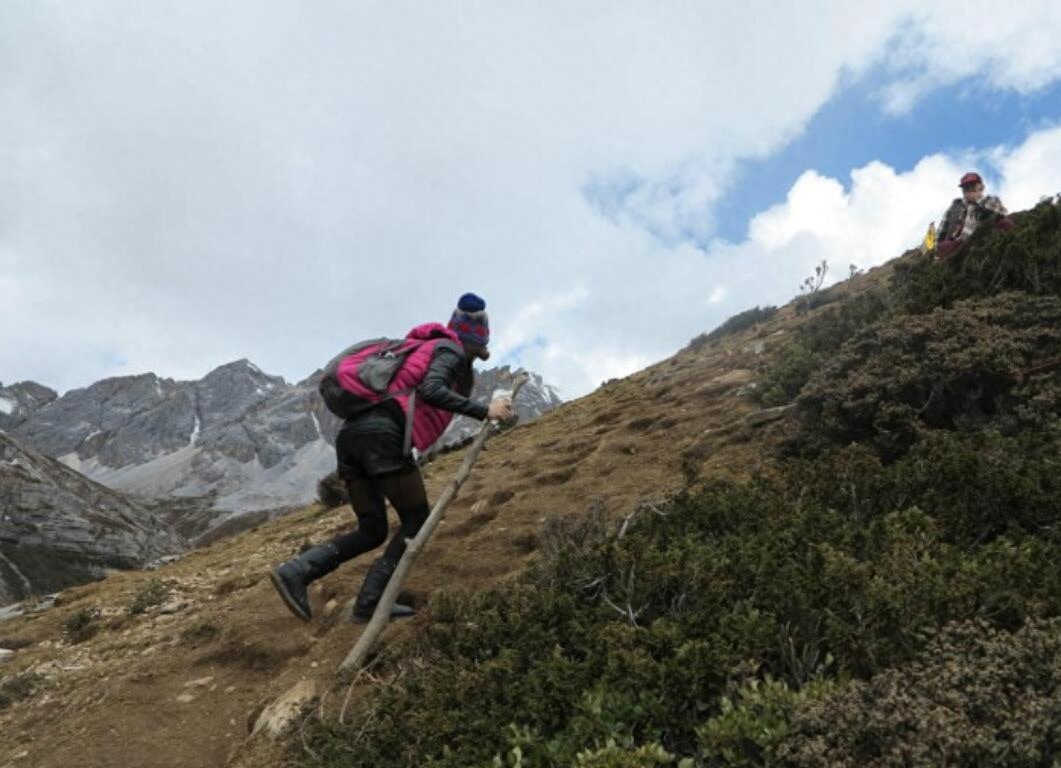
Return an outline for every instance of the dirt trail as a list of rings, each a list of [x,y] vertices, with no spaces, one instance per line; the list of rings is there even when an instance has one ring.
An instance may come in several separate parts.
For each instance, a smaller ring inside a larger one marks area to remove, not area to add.
[[[29,669],[41,677],[38,691],[0,711],[0,768],[119,768],[169,768],[278,765],[279,747],[262,738],[248,739],[248,730],[261,708],[300,680],[311,679],[326,689],[361,628],[342,619],[341,607],[354,595],[371,557],[355,559],[310,588],[316,619],[308,625],[295,620],[282,605],[264,575],[267,567],[292,555],[304,541],[318,542],[355,524],[349,508],[327,510],[317,504],[233,538],[216,542],[156,571],[117,573],[102,581],[65,591],[57,608],[0,623],[0,647],[21,647],[0,670],[7,681]],[[657,498],[683,483],[683,465],[746,476],[763,462],[762,443],[775,427],[749,428],[744,417],[757,408],[739,391],[756,378],[765,361],[798,319],[787,307],[767,323],[697,350],[688,350],[492,439],[435,537],[416,564],[406,593],[414,604],[423,604],[435,590],[483,586],[521,570],[534,553],[539,525],[549,514],[579,512],[596,498],[618,516],[646,497]],[[129,617],[125,607],[155,578],[168,579],[175,587],[166,609]],[[73,645],[64,639],[63,624],[82,608],[101,609],[100,630],[90,639]],[[455,472],[460,453],[440,457],[426,472],[432,499]],[[382,640],[416,629],[416,620],[391,625]],[[339,706],[333,693],[323,701],[328,712]],[[882,279],[877,269],[863,281]]]

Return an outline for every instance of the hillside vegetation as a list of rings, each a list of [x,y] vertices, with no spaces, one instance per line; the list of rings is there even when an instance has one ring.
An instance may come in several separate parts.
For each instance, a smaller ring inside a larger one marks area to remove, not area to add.
[[[539,555],[526,572],[483,592],[436,592],[421,630],[384,649],[371,671],[383,684],[357,699],[343,724],[317,718],[290,755],[306,766],[794,766],[1047,766],[1061,754],[1061,471],[1061,210],[1046,203],[1018,217],[1014,233],[982,232],[945,265],[913,251],[897,263],[889,281],[835,293],[807,315],[772,361],[755,392],[765,405],[796,404],[773,448],[773,465],[744,479],[706,471],[667,501],[635,505],[618,522],[594,508],[553,520],[543,533]]]

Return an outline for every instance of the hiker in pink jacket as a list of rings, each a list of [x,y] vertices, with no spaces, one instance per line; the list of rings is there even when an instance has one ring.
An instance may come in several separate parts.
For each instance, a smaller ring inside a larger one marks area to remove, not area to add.
[[[355,604],[353,620],[363,622],[369,620],[409,540],[417,534],[430,512],[423,478],[412,454],[413,446],[423,453],[441,436],[456,412],[481,420],[512,418],[512,403],[500,400],[489,404],[469,400],[474,381],[473,361],[488,358],[489,327],[485,301],[471,293],[462,296],[447,326],[432,322],[414,328],[406,338],[421,342],[400,367],[392,389],[401,393],[345,420],[335,442],[339,476],[344,480],[358,523],[357,530],[339,535],[325,544],[317,545],[269,571],[271,580],[286,605],[300,620],[309,621],[312,615],[305,587],[346,561],[383,545],[389,533],[385,502],[390,501],[400,520],[400,526],[368,571]],[[339,363],[336,373],[340,382],[354,374],[353,355]],[[412,616],[413,608],[395,603],[391,617]],[[343,386],[357,384],[352,379]]]

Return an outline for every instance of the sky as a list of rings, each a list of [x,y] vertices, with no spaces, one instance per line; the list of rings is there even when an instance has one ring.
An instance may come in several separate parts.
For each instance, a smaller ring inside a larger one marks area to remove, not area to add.
[[[299,381],[358,338],[402,335],[417,323],[447,320],[460,294],[473,290],[488,301],[494,362],[540,371],[568,399],[671,355],[693,337],[750,306],[785,303],[824,258],[832,281],[886,261],[916,244],[954,196],[961,173],[976,168],[1012,211],[1061,190],[1061,4],[1053,2],[807,2],[787,9],[774,2],[351,2],[7,0],[0,7],[0,382],[34,380],[64,392],[106,377],[151,371],[178,379],[198,378],[220,364],[246,357],[268,372]]]

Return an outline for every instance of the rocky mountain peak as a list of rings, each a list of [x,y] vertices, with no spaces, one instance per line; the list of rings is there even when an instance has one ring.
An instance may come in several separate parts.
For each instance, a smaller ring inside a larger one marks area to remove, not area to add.
[[[28,418],[36,411],[56,399],[59,395],[56,391],[32,381],[22,381],[6,386],[0,383],[0,430],[9,430]]]
[[[188,535],[201,535],[230,515],[303,503],[313,498],[318,480],[335,469],[334,439],[341,422],[326,409],[317,391],[320,370],[295,385],[267,373],[244,357],[217,367],[197,381],[175,381],[149,373],[109,378],[54,398],[17,420],[9,417],[10,433],[45,454],[52,456],[100,483],[150,500],[199,498],[214,514],[201,514],[201,529],[187,529]],[[561,402],[555,391],[535,375],[515,403],[518,415],[527,422]],[[511,386],[512,370],[506,367],[478,371],[474,397],[488,400],[495,389]],[[478,425],[457,419],[443,440],[455,444]]]
[[[200,383],[205,384],[230,380],[243,381],[250,380],[261,384],[282,385],[286,383],[283,377],[269,375],[245,357],[237,360],[218,366],[205,375]]]
[[[235,421],[236,417],[286,387],[286,381],[281,377],[268,375],[247,359],[243,358],[215,368],[198,381],[193,383],[191,393],[195,402],[196,415],[199,420],[200,429],[206,429]]]

